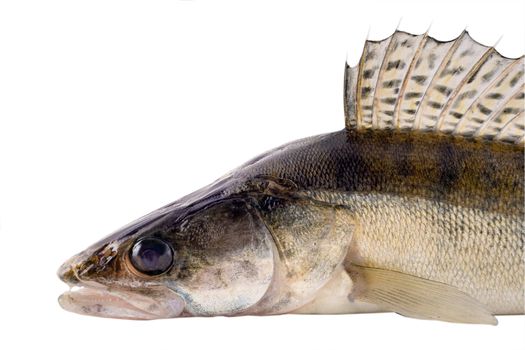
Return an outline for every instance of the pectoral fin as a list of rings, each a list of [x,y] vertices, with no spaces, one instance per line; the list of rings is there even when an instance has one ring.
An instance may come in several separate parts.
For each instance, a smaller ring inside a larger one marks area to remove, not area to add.
[[[488,324],[497,325],[497,319],[478,301],[455,287],[445,284],[394,271],[389,270],[351,265],[349,272],[357,287],[350,297],[360,301],[369,302],[405,316],[423,319],[431,319],[451,322]]]

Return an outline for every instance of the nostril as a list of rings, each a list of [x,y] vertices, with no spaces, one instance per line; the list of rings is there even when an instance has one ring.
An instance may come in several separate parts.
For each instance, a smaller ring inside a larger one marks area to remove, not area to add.
[[[71,286],[74,285],[78,284],[80,282],[77,275],[75,267],[75,265],[70,259],[60,266],[60,267],[57,272],[58,277],[64,282]]]

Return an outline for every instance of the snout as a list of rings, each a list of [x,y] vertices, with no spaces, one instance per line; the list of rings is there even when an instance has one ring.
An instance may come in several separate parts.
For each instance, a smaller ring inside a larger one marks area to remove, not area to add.
[[[57,272],[58,277],[64,282],[70,286],[74,286],[79,284],[80,282],[77,271],[77,265],[78,257],[74,256],[62,264],[59,268]]]
[[[90,248],[70,258],[61,265],[57,272],[58,277],[67,284],[71,286],[77,285],[82,281],[99,279],[103,277],[107,277],[112,273],[115,268],[115,259],[118,253],[116,245],[111,243],[95,249]]]

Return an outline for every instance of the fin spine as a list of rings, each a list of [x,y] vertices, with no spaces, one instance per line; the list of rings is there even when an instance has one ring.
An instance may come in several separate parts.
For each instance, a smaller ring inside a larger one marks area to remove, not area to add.
[[[511,62],[508,66],[504,68],[500,75],[501,79],[495,79],[474,99],[465,112],[465,117],[472,109],[486,94],[488,92],[493,88],[499,84],[509,72],[513,69],[515,65],[519,63],[519,59],[514,60],[516,61]],[[456,125],[452,133],[461,133],[463,125],[467,122],[467,118],[461,118]],[[482,125],[493,119],[495,115],[500,114],[493,112],[490,118],[487,119]],[[508,100],[512,99],[516,94],[513,94],[511,98],[507,99]],[[503,103],[500,110],[504,107]]]
[[[410,76],[414,68],[417,61],[420,57],[423,50],[425,44],[428,39],[428,29],[423,35],[423,37],[420,42],[418,47],[411,61],[408,69],[403,80],[402,85],[399,92],[399,97],[396,102],[394,109],[394,124],[396,129],[400,128],[399,110],[402,104],[404,97],[405,91],[409,80],[405,78]]]
[[[379,69],[378,76],[374,90],[374,93],[372,107],[372,128],[378,128],[378,115],[376,111],[378,103],[378,99],[377,95],[379,84],[382,80],[382,77],[384,73],[385,63],[391,52],[392,48],[393,39],[398,30],[396,30],[393,35],[390,36],[388,45],[382,60],[381,65]]]
[[[490,47],[482,56],[477,63],[473,65],[469,71],[461,81],[456,87],[447,100],[438,118],[438,122],[434,125],[433,130],[435,131],[440,130],[445,120],[444,116],[447,114],[452,103],[461,89],[465,84],[482,65],[487,61],[491,54],[495,51],[494,47]],[[480,94],[481,97],[488,87]],[[471,107],[466,110],[468,111]],[[488,85],[491,86],[492,84]]]
[[[524,79],[523,58],[509,58],[502,55],[492,46],[483,45],[472,38],[466,30],[453,40],[441,41],[428,35],[428,31],[422,34],[413,34],[398,30],[384,40],[366,40],[358,65],[351,67],[345,61],[344,90],[345,127],[349,130],[392,130],[402,132],[423,132],[499,141],[508,143],[523,142],[525,134],[525,123],[515,115],[524,110],[522,104]]]
[[[499,109],[492,113],[492,115],[486,120],[483,123],[474,134],[474,138],[475,137],[479,136],[484,129],[496,118],[499,116],[506,106],[506,105],[507,104],[503,103],[502,104],[499,108]],[[502,128],[495,137],[495,138],[507,127],[509,123],[521,114],[524,112],[522,111],[517,113],[511,118],[509,120]],[[513,95],[506,101],[508,101],[513,99],[517,96],[522,93],[524,87],[522,84],[521,89],[520,89]]]
[[[461,42],[462,38],[468,33],[465,29],[454,41],[452,45],[444,56],[436,72],[433,76],[429,84],[426,88],[420,103],[417,108],[415,115],[414,123],[415,129],[420,129],[421,125],[420,125],[423,118],[424,117],[420,114],[421,110],[421,106],[425,103],[425,98],[428,94],[431,87],[432,87],[438,73],[442,71],[445,65],[456,51]]]
[[[499,140],[510,125],[512,125],[514,120],[518,119],[518,118],[525,113],[522,112],[517,114],[508,120],[507,122],[501,129],[494,137],[494,139]],[[518,140],[522,139],[523,137],[523,135],[520,139],[519,137]]]

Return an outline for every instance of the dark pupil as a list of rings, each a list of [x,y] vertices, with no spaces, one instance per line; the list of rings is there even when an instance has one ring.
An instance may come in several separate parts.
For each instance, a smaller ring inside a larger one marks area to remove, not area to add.
[[[146,238],[135,243],[131,252],[131,261],[134,267],[141,272],[150,275],[155,275],[163,273],[169,269],[173,261],[173,252],[169,245],[165,242],[156,238]]]

